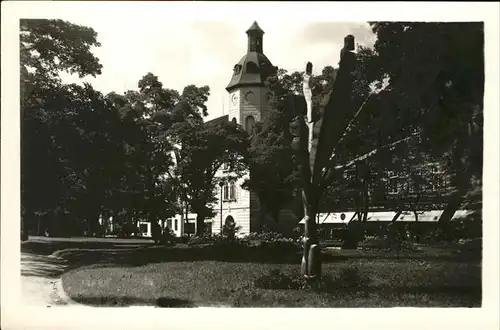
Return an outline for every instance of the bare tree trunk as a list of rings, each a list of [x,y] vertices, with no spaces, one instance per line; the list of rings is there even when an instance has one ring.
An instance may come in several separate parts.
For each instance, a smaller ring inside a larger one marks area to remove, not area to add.
[[[416,210],[414,210],[415,222],[415,239],[416,243],[419,243],[420,241],[420,229],[419,224],[418,211]]]
[[[397,222],[396,221],[402,213],[402,209],[400,207],[396,212],[396,213],[393,217],[391,221],[391,223]]]
[[[320,256],[321,258],[317,237],[316,209],[308,203],[305,193],[303,193],[304,209],[305,209],[304,224],[305,228],[303,246],[303,255],[301,265],[301,275],[308,277],[316,277],[321,276],[321,263]]]
[[[204,222],[205,218],[203,214],[200,211],[198,214],[197,212],[196,223],[196,235],[199,236],[203,236],[204,234]]]
[[[418,212],[419,204],[421,196],[420,187],[416,188],[418,189],[417,195],[413,210],[415,218],[415,230],[414,228],[415,234],[415,240],[418,244],[420,241],[420,228],[419,223]]]
[[[438,224],[442,231],[445,239],[451,239],[450,223],[455,213],[459,208],[463,201],[463,196],[458,195],[451,198],[446,205],[438,221]]]

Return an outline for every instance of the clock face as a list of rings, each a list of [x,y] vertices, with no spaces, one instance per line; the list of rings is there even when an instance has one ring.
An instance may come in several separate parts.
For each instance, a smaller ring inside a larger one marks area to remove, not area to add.
[[[236,106],[238,101],[238,98],[236,94],[232,94],[231,98],[231,102],[233,106]]]

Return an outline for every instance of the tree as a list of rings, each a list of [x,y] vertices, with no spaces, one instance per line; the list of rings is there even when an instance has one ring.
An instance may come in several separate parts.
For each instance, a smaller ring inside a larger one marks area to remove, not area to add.
[[[124,163],[121,186],[114,200],[114,204],[124,223],[131,224],[130,228],[136,228],[138,219],[146,220],[155,225],[158,221],[174,215],[180,211],[180,202],[178,195],[177,181],[172,179],[167,175],[172,165],[172,126],[183,123],[202,123],[202,118],[199,109],[204,107],[202,93],[208,93],[208,87],[198,88],[192,85],[185,88],[182,94],[172,89],[164,88],[162,84],[154,74],[148,73],[138,81],[138,91],[127,91],[123,96],[112,92],[107,97],[119,111],[121,118],[121,136],[124,143]]]
[[[373,105],[380,97],[381,91],[369,86],[371,69],[367,64],[373,59],[373,52],[365,49],[360,53],[362,61],[358,61],[354,52],[354,37],[350,35],[344,39],[344,47],[341,52],[338,74],[324,91],[319,104],[312,113],[297,112],[295,117],[290,124],[290,130],[293,136],[292,146],[296,152],[302,184],[302,194],[305,213],[304,219],[305,225],[304,253],[302,261],[302,273],[307,276],[319,276],[321,272],[321,264],[319,258],[319,249],[317,243],[317,225],[315,220],[319,205],[326,188],[343,173],[351,167],[365,167],[362,171],[365,212],[368,199],[366,180],[366,163],[370,158],[408,142],[419,134],[410,134],[406,136],[405,130],[391,136],[384,144],[380,143],[381,139],[372,140],[354,150],[363,154],[352,157],[352,150],[345,148],[346,140],[357,137],[355,128],[360,128],[359,123],[370,114],[370,109],[374,109]],[[303,81],[307,107],[314,107],[310,85],[312,64],[308,63]],[[363,102],[363,94],[367,95]]]
[[[28,221],[35,215],[49,214],[51,215],[67,213],[68,203],[68,186],[77,186],[81,184],[68,159],[64,158],[64,147],[61,142],[67,141],[66,146],[71,142],[62,136],[69,130],[65,117],[66,107],[75,105],[70,102],[83,96],[89,102],[95,100],[94,96],[98,96],[86,86],[82,89],[63,85],[59,76],[61,72],[77,73],[80,77],[100,74],[101,66],[98,59],[91,53],[91,48],[100,46],[92,29],[60,20],[24,19],[20,22],[21,119],[21,187],[24,212],[22,218],[25,235],[34,225]]]
[[[188,203],[191,210],[197,214],[197,234],[203,234],[204,219],[212,214],[212,205],[216,199],[214,193],[215,173],[223,163],[227,163],[234,172],[236,177],[240,176],[244,167],[244,159],[247,142],[247,135],[242,129],[231,123],[221,123],[210,125],[203,123],[203,116],[207,115],[206,101],[208,100],[209,90],[208,86],[198,87],[194,85],[187,85],[181,93],[164,87],[155,75],[148,73],[138,83],[139,91],[126,93],[127,104],[121,112],[128,113],[131,119],[130,125],[135,128],[137,135],[131,142],[131,149],[137,155],[129,159],[137,159],[138,163],[130,164],[130,168],[138,174],[138,181],[143,182],[142,189],[136,191],[155,192],[155,182],[167,186],[173,198],[173,191],[179,197],[175,202],[169,200],[170,210],[180,211],[180,204]],[[162,208],[149,203],[147,207],[141,206],[141,211],[146,209],[153,223],[160,218],[158,214],[154,215],[149,211]],[[147,198],[152,201],[169,199],[155,198],[153,193]],[[137,167],[140,163],[142,168]]]
[[[169,131],[169,135],[174,146],[175,164],[169,174],[172,180],[176,182],[182,197],[189,205],[193,212],[197,214],[196,225],[197,235],[203,235],[205,219],[213,215],[213,204],[216,200],[215,192],[216,182],[215,174],[223,164],[227,164],[235,180],[241,177],[246,169],[245,157],[248,146],[248,134],[236,124],[231,122],[224,122],[213,124],[195,124],[188,122],[175,123]]]
[[[482,165],[482,135],[484,76],[484,23],[439,23],[371,22],[372,29],[377,35],[377,40],[374,46],[377,55],[372,67],[376,68],[379,81],[387,76],[392,99],[406,115],[407,118],[412,118],[422,126],[424,142],[423,147],[435,156],[444,160],[453,174],[454,192],[450,197],[439,222],[446,225],[463,202],[467,192],[471,187],[472,177],[481,177]]]
[[[261,224],[266,214],[270,214],[274,221],[279,222],[279,212],[290,202],[294,199],[298,191],[298,172],[295,165],[289,161],[293,155],[293,151],[290,145],[292,138],[288,129],[288,123],[292,118],[290,107],[305,107],[300,97],[296,97],[293,102],[289,102],[287,95],[300,95],[302,91],[302,78],[303,72],[294,72],[290,74],[285,69],[278,69],[276,73],[268,78],[266,83],[273,95],[271,106],[265,118],[256,124],[251,136],[249,154],[248,158],[251,175],[245,182],[243,187],[256,193],[259,200],[261,219]],[[333,67],[328,66],[323,69],[321,74],[312,78],[312,87],[315,93],[320,94],[337,72]]]

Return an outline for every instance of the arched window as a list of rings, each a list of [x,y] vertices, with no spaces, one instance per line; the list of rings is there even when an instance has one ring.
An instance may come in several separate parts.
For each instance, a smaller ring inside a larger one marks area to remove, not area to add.
[[[255,123],[255,120],[253,116],[247,116],[245,122],[245,129],[247,132],[247,133],[251,134]]]
[[[232,121],[233,124],[237,124],[237,120],[234,116],[231,121]]]
[[[246,69],[247,73],[259,73],[259,69],[256,63],[251,61],[246,64]]]

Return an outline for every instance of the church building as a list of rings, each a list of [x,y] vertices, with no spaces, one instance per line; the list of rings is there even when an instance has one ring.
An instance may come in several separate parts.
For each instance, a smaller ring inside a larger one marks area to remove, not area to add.
[[[263,49],[263,38],[264,32],[255,21],[246,32],[248,40],[247,51],[234,67],[229,83],[226,88],[230,103],[228,114],[209,121],[207,124],[220,121],[232,121],[242,126],[247,132],[251,133],[255,122],[265,120],[267,113],[271,106],[271,94],[264,81],[271,75],[276,73],[277,69],[265,55]],[[207,232],[216,233],[220,232],[225,223],[234,223],[241,228],[239,233],[243,235],[261,230],[263,225],[260,214],[258,198],[256,194],[242,188],[241,186],[250,173],[234,182],[225,179],[231,175],[223,165],[216,175],[221,180],[221,185],[216,187],[219,200],[215,207],[216,215],[211,219],[207,219],[205,226]],[[300,219],[296,218],[291,211],[283,211],[280,217],[280,222],[292,228],[298,226]]]

